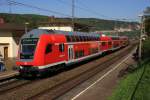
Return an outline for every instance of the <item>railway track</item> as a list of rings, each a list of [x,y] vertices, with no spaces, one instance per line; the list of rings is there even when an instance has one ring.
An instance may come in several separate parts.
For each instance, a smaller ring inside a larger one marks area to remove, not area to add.
[[[31,82],[28,80],[24,80],[20,79],[22,80],[18,79],[14,79],[14,80],[1,85],[0,86],[0,94],[5,94],[5,93],[14,89],[20,88],[20,87],[29,83]]]
[[[77,75],[78,76],[75,76],[61,83],[56,85],[56,86],[49,88],[44,91],[29,98],[27,99],[32,100],[42,100],[51,99],[55,99],[60,96],[64,93],[68,91],[79,84],[90,78],[101,71],[108,67],[115,62],[124,56],[130,51],[134,48],[133,47],[131,48],[125,49],[127,50],[123,53],[119,55],[117,55],[108,60],[107,60],[102,63],[96,65],[90,69],[89,69],[86,71]]]
[[[0,98],[9,99],[15,98],[16,100],[27,99],[36,99],[34,100],[41,99],[53,99],[59,96],[68,91],[72,88],[76,86],[84,81],[88,79],[97,73],[103,70],[109,66],[109,65],[114,63],[115,61],[119,59],[133,49],[133,47],[129,46],[131,47],[127,47],[123,50],[117,51],[120,53],[116,54],[118,53],[110,54],[114,56],[113,57],[111,56],[110,55],[103,58],[102,63],[98,63],[100,62],[98,60],[91,62],[94,66],[90,66],[89,69],[81,71],[78,74],[76,71],[76,74],[72,76],[71,75],[69,76],[64,75],[64,76],[68,77],[63,79],[61,76],[61,74],[69,73],[73,72],[72,70],[66,71],[52,77],[47,78],[43,79],[35,80],[17,80],[13,82],[10,84],[6,84],[0,85]],[[22,93],[19,92],[23,91],[22,92]],[[84,66],[83,64],[82,66]],[[88,67],[88,64],[87,65]],[[11,97],[8,97],[9,96]]]

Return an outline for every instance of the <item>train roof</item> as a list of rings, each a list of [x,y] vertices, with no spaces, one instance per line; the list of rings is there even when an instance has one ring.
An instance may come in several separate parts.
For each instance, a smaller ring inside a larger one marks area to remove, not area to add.
[[[40,29],[34,29],[28,32],[29,33],[24,34],[22,38],[29,38],[27,37],[38,38],[40,35],[45,34],[58,34],[71,35],[85,36],[91,36],[100,37],[100,34],[99,34],[92,32],[88,33],[80,32],[74,32],[64,31],[54,30]]]
[[[108,36],[101,36],[100,39],[101,41],[105,41],[112,40],[112,38]]]

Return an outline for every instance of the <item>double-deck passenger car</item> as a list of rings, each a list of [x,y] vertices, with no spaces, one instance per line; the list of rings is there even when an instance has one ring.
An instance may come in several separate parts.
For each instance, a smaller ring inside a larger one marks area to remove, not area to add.
[[[127,39],[123,38],[122,39],[123,42],[120,43],[120,38],[118,37],[112,37],[104,36],[104,37],[99,34],[95,33],[90,33],[72,32],[68,32],[52,30],[39,29],[35,29],[22,36],[18,53],[18,58],[16,62],[17,66],[19,66],[19,69],[20,73],[25,73],[25,74],[29,73],[34,74],[38,74],[45,71],[50,70],[59,66],[69,65],[70,64],[82,61],[86,59],[100,55],[103,52],[107,52],[105,51],[116,49],[120,47],[124,44],[126,43],[123,41]],[[119,44],[123,43],[122,44],[122,45]]]

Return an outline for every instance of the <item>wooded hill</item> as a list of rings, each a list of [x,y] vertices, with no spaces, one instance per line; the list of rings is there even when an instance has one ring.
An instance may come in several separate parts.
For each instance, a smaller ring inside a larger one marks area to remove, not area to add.
[[[12,14],[4,13],[0,13],[0,17],[4,19],[6,23],[9,22],[7,23],[12,23],[25,24],[23,23],[28,22],[30,23],[30,27],[35,28],[40,24],[38,23],[45,22],[51,22],[51,21],[55,22],[55,21],[59,22],[63,21],[64,22],[71,22],[71,18],[56,18],[42,15],[28,14]],[[93,28],[90,30],[94,31],[103,30],[113,30],[115,25],[117,27],[122,27],[127,28],[130,24],[130,26],[134,27],[139,23],[135,22],[126,22],[120,21],[108,20],[93,18],[75,18],[75,22],[81,24],[83,24],[91,26]]]

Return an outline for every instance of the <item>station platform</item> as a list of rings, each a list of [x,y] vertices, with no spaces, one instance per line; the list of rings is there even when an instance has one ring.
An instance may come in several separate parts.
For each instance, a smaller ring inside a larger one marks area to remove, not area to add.
[[[19,75],[19,72],[18,71],[10,70],[12,71],[8,71],[0,72],[0,81],[14,77]]]

